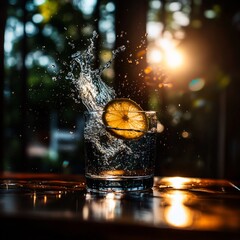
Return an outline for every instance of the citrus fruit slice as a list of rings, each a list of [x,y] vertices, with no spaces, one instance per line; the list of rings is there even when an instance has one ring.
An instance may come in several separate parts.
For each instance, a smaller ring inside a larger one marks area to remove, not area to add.
[[[112,100],[105,106],[102,117],[104,123],[107,129],[110,133],[116,137],[123,139],[128,140],[138,139],[144,135],[148,129],[148,120],[145,113],[139,105],[133,101],[129,99],[125,98],[118,98]]]

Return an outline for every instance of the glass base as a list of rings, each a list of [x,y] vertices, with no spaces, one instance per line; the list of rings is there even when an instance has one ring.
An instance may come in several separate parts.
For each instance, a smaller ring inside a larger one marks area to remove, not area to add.
[[[97,192],[120,192],[139,191],[143,191],[150,190],[153,186],[153,176],[135,177],[128,177],[108,178],[110,177],[102,178],[90,177],[86,176],[86,181],[87,189],[88,191]]]

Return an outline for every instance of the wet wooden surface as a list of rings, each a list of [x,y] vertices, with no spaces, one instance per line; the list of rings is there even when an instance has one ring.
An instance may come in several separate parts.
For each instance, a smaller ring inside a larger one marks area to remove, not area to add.
[[[0,235],[1,239],[13,239],[15,234],[19,237],[26,239],[111,239],[185,239],[219,239],[236,240],[240,239],[240,186],[236,183],[224,180],[170,177],[155,177],[154,186],[149,192],[134,192],[125,194],[119,193],[90,193],[85,190],[85,180],[83,176],[71,175],[41,174],[8,174],[0,174],[0,224],[1,228]]]

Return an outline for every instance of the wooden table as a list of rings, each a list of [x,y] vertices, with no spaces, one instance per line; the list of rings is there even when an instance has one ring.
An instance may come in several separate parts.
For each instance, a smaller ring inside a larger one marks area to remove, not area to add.
[[[202,240],[215,239],[240,240],[240,192],[239,185],[226,180],[170,177],[155,177],[153,190],[146,192],[134,192],[126,194],[114,193],[88,193],[85,189],[85,180],[83,176],[69,175],[39,174],[0,174],[0,239],[16,239],[15,235],[21,239],[99,239],[123,239],[144,240],[148,239],[173,240]]]

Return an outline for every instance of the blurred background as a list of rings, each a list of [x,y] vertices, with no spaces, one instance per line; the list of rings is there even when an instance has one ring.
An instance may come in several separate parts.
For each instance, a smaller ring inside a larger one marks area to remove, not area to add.
[[[67,77],[70,67],[71,55],[87,48],[94,29],[99,35],[96,44],[96,67],[105,63],[110,59],[112,50],[122,45],[126,45],[126,51],[120,54],[109,69],[104,71],[102,77],[106,83],[115,88],[118,96],[129,97],[137,102],[146,110],[157,110],[160,123],[157,144],[156,176],[181,176],[215,178],[240,179],[240,131],[238,118],[240,98],[238,91],[240,87],[240,2],[223,0],[133,0],[129,1],[117,0],[108,1],[100,0],[2,0],[0,4],[0,88],[1,94],[0,141],[0,171],[13,172],[48,172],[68,174],[80,174],[84,172],[83,126],[83,113],[85,109],[78,96],[75,86]]]

